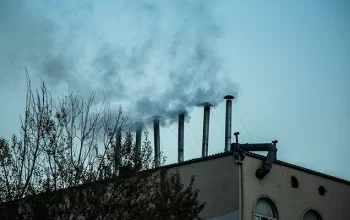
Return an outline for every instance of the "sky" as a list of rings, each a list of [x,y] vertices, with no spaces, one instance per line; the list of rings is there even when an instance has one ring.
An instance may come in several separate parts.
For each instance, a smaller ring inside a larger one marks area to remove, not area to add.
[[[14,133],[18,133],[20,126],[19,115],[24,113],[26,88],[25,65],[36,89],[43,79],[55,98],[64,95],[69,87],[87,96],[94,90],[101,99],[103,93],[114,106],[122,105],[125,112],[129,112],[133,121],[141,121],[157,114],[162,116],[161,139],[161,149],[167,158],[167,163],[175,163],[177,159],[177,114],[185,109],[188,113],[185,129],[185,160],[200,157],[202,136],[203,108],[197,105],[209,101],[215,105],[211,110],[209,142],[209,155],[224,151],[225,102],[222,96],[230,94],[235,96],[232,117],[232,132],[240,131],[240,143],[263,143],[278,139],[278,159],[287,162],[345,179],[350,180],[349,162],[350,148],[347,139],[350,129],[350,47],[350,19],[350,1],[333,1],[259,1],[243,2],[224,0],[211,1],[179,0],[143,0],[133,1],[91,0],[61,1],[47,0],[1,0],[0,8],[0,136],[8,138]],[[152,140],[152,128],[148,126]]]

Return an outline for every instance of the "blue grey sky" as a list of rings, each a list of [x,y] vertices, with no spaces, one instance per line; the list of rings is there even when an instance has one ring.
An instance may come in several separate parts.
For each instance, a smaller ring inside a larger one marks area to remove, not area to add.
[[[44,78],[55,97],[64,94],[69,86],[85,94],[95,90],[100,94],[104,93],[114,105],[122,104],[125,110],[129,111],[134,121],[157,114],[163,115],[168,124],[161,129],[161,146],[169,164],[177,161],[177,124],[173,123],[179,110],[187,109],[191,118],[185,125],[185,159],[200,157],[201,150],[203,108],[194,106],[200,102],[209,101],[218,104],[212,111],[210,122],[209,154],[222,152],[224,148],[224,128],[225,106],[222,97],[227,94],[235,95],[232,131],[240,131],[240,142],[269,142],[278,138],[278,159],[349,180],[350,148],[347,138],[350,133],[350,71],[350,26],[350,1],[265,1],[243,2],[223,0],[209,1],[163,1],[159,0],[119,1],[103,0],[99,1],[83,0],[76,1],[4,0],[0,2],[0,103],[0,136],[8,137],[19,130],[19,114],[24,111],[25,89],[24,68],[26,64],[35,85],[40,84],[40,78]]]

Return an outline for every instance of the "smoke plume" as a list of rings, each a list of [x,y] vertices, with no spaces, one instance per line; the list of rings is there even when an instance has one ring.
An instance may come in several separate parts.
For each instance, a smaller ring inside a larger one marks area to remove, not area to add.
[[[214,106],[223,100],[223,96],[229,94],[236,95],[236,85],[228,78],[225,68],[224,59],[220,55],[217,43],[224,33],[212,12],[216,2],[208,1],[187,1],[183,0],[171,1],[111,1],[104,5],[98,1],[92,2],[87,0],[44,3],[40,6],[36,7],[24,0],[5,0],[0,2],[0,47],[4,56],[0,56],[0,72],[5,82],[13,81],[14,83],[25,80],[23,69],[26,64],[32,76],[40,76],[51,88],[60,85],[69,86],[85,94],[91,93],[92,90],[104,94],[109,102],[123,104],[123,109],[128,111],[133,121],[145,121],[155,114],[162,115],[162,125],[168,125],[177,120],[179,113],[185,112],[189,116],[192,109],[203,102],[209,102]]]
[[[155,114],[162,115],[162,125],[167,125],[177,121],[178,115],[183,112],[189,113],[194,107],[199,105],[204,102],[209,102],[214,106],[223,100],[223,95],[230,94],[236,95],[236,86],[230,79],[225,78],[224,65],[224,60],[218,55],[218,48],[215,48],[216,41],[220,39],[222,32],[220,25],[216,23],[210,12],[210,4],[206,3],[202,1],[192,5],[186,5],[188,11],[181,22],[180,28],[174,33],[168,47],[165,52],[167,57],[165,61],[169,66],[168,73],[168,81],[165,89],[156,96],[150,95],[153,94],[152,88],[149,92],[144,93],[133,100],[134,107],[131,113],[136,118],[143,118]],[[152,10],[157,7],[153,5]],[[165,74],[162,71],[158,74]]]

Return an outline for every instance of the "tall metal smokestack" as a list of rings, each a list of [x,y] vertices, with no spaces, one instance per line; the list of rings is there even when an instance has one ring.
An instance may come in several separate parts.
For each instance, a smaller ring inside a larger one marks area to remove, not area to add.
[[[213,106],[209,103],[207,102],[203,104],[204,108],[203,128],[203,132],[202,149],[202,157],[204,157],[208,156],[208,147],[209,133],[209,129],[210,111],[210,107]]]
[[[117,131],[116,140],[116,145],[114,151],[114,174],[115,176],[119,176],[120,167],[122,163],[122,158],[120,157],[120,153],[122,146],[122,134],[121,130],[119,130]]]
[[[142,133],[143,123],[141,122],[137,122],[134,124],[136,131],[136,151],[134,163],[135,163],[135,168],[138,170],[140,170],[141,166],[141,148]]]
[[[141,147],[142,133],[143,123],[141,122],[137,122],[134,124],[136,131],[136,150],[138,150],[138,152],[141,152]]]
[[[179,116],[178,127],[178,162],[183,162],[184,158],[184,123],[185,113],[181,113]]]
[[[231,147],[231,136],[232,118],[232,99],[234,99],[234,96],[230,95],[228,95],[223,98],[226,99],[226,112],[225,129],[225,152],[229,152]]]
[[[160,166],[160,133],[159,118],[162,116],[156,115],[154,116],[153,116],[154,134],[154,144],[155,162],[155,166],[158,167]]]

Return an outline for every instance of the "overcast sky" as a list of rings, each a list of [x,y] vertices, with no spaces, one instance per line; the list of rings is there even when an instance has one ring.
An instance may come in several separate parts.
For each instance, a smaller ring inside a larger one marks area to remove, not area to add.
[[[350,132],[350,42],[350,5],[349,1],[258,1],[247,3],[225,0],[208,1],[162,0],[117,1],[113,0],[47,1],[1,0],[0,8],[0,136],[8,138],[19,130],[19,114],[24,114],[25,80],[24,69],[26,65],[36,87],[42,78],[56,97],[64,94],[69,86],[85,94],[90,94],[94,89],[100,95],[105,94],[110,102],[123,105],[124,111],[129,111],[134,121],[157,114],[162,115],[165,126],[161,128],[161,149],[167,157],[168,164],[177,161],[177,129],[176,116],[179,111],[187,110],[191,118],[185,125],[185,160],[201,156],[203,108],[195,106],[205,100],[218,105],[212,111],[210,122],[209,155],[224,151],[225,104],[222,96],[229,94],[235,95],[232,131],[240,131],[240,142],[269,142],[278,138],[278,159],[332,175],[350,180],[350,147],[348,139]]]

